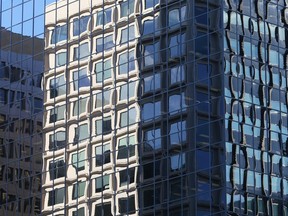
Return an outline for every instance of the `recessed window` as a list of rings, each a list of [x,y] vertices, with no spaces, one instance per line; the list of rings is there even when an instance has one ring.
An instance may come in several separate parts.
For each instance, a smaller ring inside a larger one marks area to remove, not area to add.
[[[66,166],[64,160],[64,158],[60,158],[49,162],[49,168],[50,180],[53,180],[58,178],[65,177],[66,175]]]
[[[144,135],[143,150],[145,152],[155,151],[153,150],[161,149],[161,129],[159,128],[155,128],[155,129],[144,131]]]
[[[186,6],[183,6],[183,7],[170,10],[169,13],[168,18],[169,16],[169,24],[168,22],[169,27],[171,27],[175,25],[178,25],[186,19]]]
[[[76,60],[83,60],[83,58],[88,57],[90,54],[88,42],[81,44],[77,47],[74,48],[73,60],[75,61]]]
[[[113,70],[111,63],[111,59],[107,59],[109,60],[102,61],[98,63],[96,63],[95,68],[96,78],[96,82],[99,83],[100,83],[106,80],[107,79],[111,78]]]
[[[61,120],[65,120],[64,119],[66,113],[65,111],[66,105],[61,105],[63,106],[59,106],[55,108],[50,111],[50,116],[49,123],[53,123]]]
[[[50,98],[54,98],[58,96],[60,96],[66,94],[66,82],[64,76],[65,75],[62,75],[58,77],[50,80]]]
[[[159,30],[160,28],[160,24],[159,15],[158,15],[154,17],[146,20],[144,20],[143,25],[142,34],[143,36],[151,34],[153,34]]]
[[[186,121],[180,121],[182,122],[177,122],[170,125],[170,145],[174,145],[184,143],[182,142],[186,142]]]
[[[174,155],[170,157],[170,163],[171,163],[170,165],[171,171],[177,171],[182,169],[185,168],[186,161],[185,154],[186,153],[182,153],[180,154]]]
[[[87,70],[88,69],[84,68],[77,71],[73,72],[73,76],[74,90],[77,90],[83,87],[89,87],[90,85],[90,80],[88,75],[87,74]]]
[[[135,136],[128,136],[130,137],[125,137],[118,140],[118,150],[117,159],[126,159],[135,155],[135,145],[136,143]]]
[[[146,121],[158,118],[161,114],[161,101],[156,101],[154,102],[145,103],[143,106],[142,113],[142,121]]]
[[[65,189],[64,187],[62,188],[57,188],[54,190],[49,192],[48,206],[50,206],[62,203],[64,202],[65,193]]]
[[[73,142],[73,144],[77,144],[78,142],[89,138],[89,133],[88,124],[81,124],[83,125],[79,125],[76,129],[75,127],[75,134]]]
[[[129,184],[130,184],[134,183],[135,179],[134,180],[135,176],[135,168],[128,168],[130,169],[126,169],[119,172],[120,176],[119,186],[121,187],[123,186],[127,186],[125,187],[129,188]]]
[[[144,180],[148,179],[155,178],[155,177],[160,175],[161,167],[161,165],[160,160],[155,161],[150,163],[146,164],[143,165],[143,178]]]
[[[155,74],[148,76],[143,79],[143,93],[152,92],[153,92],[158,89],[160,89],[161,85],[161,75],[159,73],[155,73]]]
[[[119,55],[118,67],[119,73],[120,74],[127,74],[132,71],[135,70],[135,57],[134,50],[130,50],[132,51],[126,52],[124,53]]]
[[[202,7],[196,6],[195,9],[195,19],[196,23],[205,25],[206,27],[208,24],[208,13],[207,9],[209,8],[205,7]],[[246,17],[245,15],[244,18]]]
[[[81,151],[77,153],[72,154],[72,165],[76,170],[77,171],[81,171],[85,169],[85,150]]]
[[[145,0],[145,9],[152,8],[156,6],[158,3],[159,5],[159,0]]]
[[[72,199],[74,200],[83,196],[84,196],[85,193],[86,181],[80,181],[82,182],[77,182],[77,183],[73,185],[73,194]]]
[[[175,66],[170,69],[170,85],[183,82],[184,80],[185,82],[186,77],[185,73],[185,69],[183,65],[177,65],[179,66]]]
[[[77,18],[73,20],[73,36],[78,36],[82,33],[86,31],[87,31],[87,27],[88,23],[90,17],[88,16],[84,16],[80,17],[80,19]]]
[[[135,96],[135,88],[136,82],[130,82],[127,84],[125,84],[120,87],[120,101],[122,100],[126,100]]]
[[[209,83],[209,79],[211,75],[211,65],[199,63],[197,65],[197,78],[198,82],[200,82],[202,84],[208,85]]]
[[[104,135],[110,133],[112,130],[111,118],[110,116],[108,117],[104,117],[103,119],[99,120],[96,121],[96,135],[100,135],[102,134]]]
[[[130,108],[128,111],[124,112],[123,111],[120,115],[120,127],[125,127],[129,125],[134,124],[136,121],[136,109],[134,108]]]
[[[131,196],[127,198],[119,198],[119,213],[122,214],[131,214],[135,213],[135,196],[133,196],[135,195]]]
[[[181,112],[186,111],[186,106],[187,108],[185,97],[185,93],[183,92],[180,94],[176,94],[169,96],[169,114],[173,114]]]
[[[54,30],[52,30],[51,40],[51,44],[55,44],[62,41],[67,40],[67,26],[66,24],[61,26],[56,26]]]
[[[87,97],[85,98],[80,98],[76,101],[73,104],[73,116],[78,116],[84,113],[86,113],[86,107],[88,98]]]
[[[98,38],[96,41],[96,51],[97,53],[105,51],[107,51],[113,48],[115,44],[114,43],[113,39],[113,35],[109,35],[107,36]]]
[[[73,211],[72,216],[85,216],[85,208],[83,207],[81,208],[80,208],[75,211]]]
[[[126,0],[128,1],[121,2],[120,5],[120,17],[123,18],[121,17],[126,17],[134,13],[134,8],[135,0]]]
[[[159,41],[152,44],[150,44],[144,45],[144,66],[151,66],[156,64],[160,62],[160,56],[159,52],[160,48],[160,43]]]
[[[186,46],[185,45],[185,33],[183,33],[181,34],[173,35],[169,37],[169,57],[172,58],[178,58],[186,54],[185,50]]]
[[[96,95],[96,108],[101,108],[107,106],[105,105],[110,105],[111,97],[112,90],[110,89],[106,89],[101,92],[97,94]]]
[[[97,11],[96,14],[96,26],[105,26],[107,24],[112,22],[112,8],[108,8],[106,9],[101,11]]]
[[[104,204],[99,204],[95,206],[95,216],[112,216],[111,209],[111,203],[102,203]]]
[[[110,175],[104,175],[102,176],[101,176],[95,179],[95,191],[96,193],[101,192],[105,190],[109,190],[110,188],[110,182],[109,184],[110,179]]]
[[[57,53],[56,56],[56,67],[61,66],[66,64],[67,54],[66,52],[59,52],[61,53]]]
[[[49,150],[56,150],[60,149],[65,148],[66,142],[66,132],[62,131],[59,131],[54,134],[51,134],[49,137]]]
[[[126,43],[135,39],[135,29],[134,25],[131,25],[121,30],[121,38],[120,43],[122,44]]]
[[[110,145],[109,143],[107,144],[103,144],[103,146],[99,146],[95,147],[96,157],[96,166],[98,167],[104,165],[108,163],[110,163]]]

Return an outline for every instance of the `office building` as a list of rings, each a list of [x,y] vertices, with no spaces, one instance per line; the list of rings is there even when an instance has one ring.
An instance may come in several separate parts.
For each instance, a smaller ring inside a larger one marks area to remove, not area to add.
[[[44,63],[43,58],[44,40],[39,38],[27,36],[12,32],[2,27],[0,30],[0,128],[0,215],[26,215],[39,215],[41,212],[41,183],[42,161],[42,148],[43,144],[42,140],[43,104],[43,93],[41,89],[41,83]]]
[[[287,0],[245,0],[239,1],[223,0],[59,0],[50,4],[46,1],[39,1],[45,4],[45,30],[43,34],[45,39],[45,65],[43,78],[44,100],[43,112],[42,185],[41,215],[146,215],[288,215],[287,100],[287,60],[286,43],[288,19]],[[5,197],[6,205],[16,202]]]

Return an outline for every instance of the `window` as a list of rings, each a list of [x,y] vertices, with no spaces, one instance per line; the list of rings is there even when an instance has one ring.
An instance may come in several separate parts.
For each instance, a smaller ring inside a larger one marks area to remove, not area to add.
[[[111,117],[103,117],[105,118],[96,121],[96,135],[100,135],[102,134],[104,135],[110,133],[112,130]]]
[[[127,84],[125,84],[120,87],[120,101],[123,100],[125,100],[131,98],[135,96],[135,86],[136,82],[130,82]]]
[[[76,129],[75,127],[75,134],[73,142],[74,141],[73,143],[76,144],[80,141],[84,140],[89,138],[89,131],[88,124],[81,124],[83,125],[79,125]]]
[[[198,63],[197,66],[197,78],[198,82],[200,82],[202,84],[208,85],[209,83],[209,78],[211,75],[211,65],[204,64],[200,63]]]
[[[82,33],[86,31],[87,31],[87,27],[89,19],[89,16],[83,16],[79,19],[77,18],[73,20],[73,36],[78,36]]]
[[[96,51],[97,53],[110,50],[111,49],[114,47],[113,35],[109,35],[107,36],[98,38],[96,41]]]
[[[135,39],[135,29],[134,25],[132,25],[128,26],[128,27],[121,30],[121,38],[120,43],[122,44],[126,43]]]
[[[111,63],[111,59],[107,59],[109,60],[102,61],[98,63],[96,63],[95,68],[96,78],[96,82],[99,83],[100,83],[106,80],[107,79],[111,78],[113,71],[113,69]]]
[[[89,77],[87,74],[87,70],[88,69],[84,68],[77,71],[73,72],[73,76],[74,90],[77,90],[83,87],[88,87],[90,86],[90,82]]]
[[[88,98],[87,97],[85,98],[79,98],[77,101],[73,102],[73,116],[78,116],[84,113],[86,113],[86,109],[87,103]]]
[[[169,16],[168,14],[169,18],[168,22],[169,27],[171,27],[175,25],[179,25],[181,22],[185,21],[186,17],[186,6],[184,6],[180,8],[173,9],[169,11]]]
[[[107,24],[112,22],[112,8],[106,8],[105,10],[99,11],[96,12],[96,26],[105,26]]]
[[[160,42],[158,41],[153,44],[150,44],[144,45],[144,66],[151,66],[156,64],[160,62],[160,56],[159,52],[160,48]]]
[[[93,216],[112,216],[111,209],[111,203],[102,203],[104,204],[99,204],[95,206],[95,215]]]
[[[169,113],[170,115],[173,114],[185,111],[187,106],[186,103],[185,97],[185,93],[183,92],[180,94],[176,94],[169,96]]]
[[[160,89],[161,85],[161,75],[158,73],[156,73],[150,76],[145,77],[143,80],[143,93],[152,92],[153,92],[158,89]]]
[[[183,56],[186,52],[185,51],[185,33],[180,34],[174,35],[169,37],[169,57],[171,58],[175,58]]]
[[[184,65],[178,65],[180,66],[175,66],[170,69],[170,83],[171,85],[177,83],[179,83],[185,81],[186,77],[185,79],[185,70]]]
[[[85,216],[85,208],[83,207],[81,208],[80,208],[75,211],[73,211],[72,216]]]
[[[109,180],[110,182],[110,175],[104,175],[102,176],[101,176],[95,179],[95,191],[96,193],[101,192],[105,190],[109,190],[110,188],[109,184],[110,186]]]
[[[65,148],[66,142],[66,132],[62,131],[59,131],[54,134],[51,134],[49,137],[49,150],[56,150],[60,149]]]
[[[64,202],[65,193],[65,189],[64,187],[62,188],[57,188],[54,190],[49,192],[48,206],[50,206],[62,203]]]
[[[145,0],[145,9],[152,8],[156,6],[158,3],[159,5],[159,0]]]
[[[127,213],[131,214],[135,213],[135,196],[134,195],[127,198],[120,198],[119,201],[119,213],[122,214],[129,214]]]
[[[66,24],[61,26],[56,26],[54,30],[52,30],[51,40],[51,44],[55,44],[62,41],[67,40],[67,26]]]
[[[49,123],[53,123],[61,120],[64,120],[66,112],[65,111],[66,105],[61,105],[63,106],[59,106],[55,108],[50,111],[50,116]]]
[[[128,168],[130,169],[126,169],[119,172],[120,176],[119,186],[121,187],[123,186],[127,186],[125,187],[129,188],[129,184],[130,184],[134,183],[135,179],[134,180],[135,176],[135,168]]]
[[[72,165],[76,170],[77,171],[81,171],[85,169],[85,150],[81,151],[77,153],[72,154]]]
[[[126,159],[135,155],[135,149],[136,141],[135,136],[128,136],[130,137],[125,137],[118,140],[118,150],[117,159]]]
[[[155,119],[161,115],[161,101],[157,101],[153,102],[146,103],[143,105],[142,114],[142,121],[148,121],[154,119]]]
[[[134,8],[135,0],[126,0],[128,1],[121,2],[120,5],[120,18],[124,17],[129,16],[134,13]]]
[[[158,15],[154,17],[149,19],[144,20],[143,25],[142,34],[143,36],[151,34],[153,34],[159,30],[160,28],[160,24],[159,15]]]
[[[66,64],[66,56],[67,56],[66,52],[59,52],[61,53],[57,53],[56,56],[56,67],[61,66]]]
[[[161,149],[161,130],[160,128],[156,128],[154,129],[145,131],[144,134],[144,142],[143,151],[146,152],[152,151],[154,150]]]
[[[97,94],[96,95],[96,108],[101,108],[107,106],[105,105],[110,105],[110,101],[112,90],[110,89],[106,89],[101,92]]]
[[[181,153],[181,154],[174,155],[170,157],[170,163],[171,163],[170,165],[171,171],[176,171],[181,169],[185,167],[186,160],[185,157],[185,153]]]
[[[73,61],[78,60],[83,60],[83,58],[88,57],[90,54],[88,42],[86,42],[81,44],[77,47],[74,47]]]
[[[108,163],[110,163],[110,145],[109,143],[107,144],[103,144],[103,146],[99,146],[95,147],[96,155],[96,167],[98,167],[104,165]]]
[[[136,108],[130,108],[128,111],[124,112],[123,111],[120,115],[120,127],[125,127],[129,125],[134,124],[136,121]]]
[[[180,144],[184,142],[186,142],[186,121],[180,121],[182,122],[177,122],[170,125],[170,145],[175,145]]]
[[[65,177],[66,175],[66,166],[64,160],[64,158],[60,158],[49,162],[49,168],[50,180],[53,180],[58,178]]]
[[[161,169],[161,165],[160,160],[155,161],[150,163],[146,164],[143,165],[143,178],[144,180],[147,179],[155,178],[156,176],[160,175]]]
[[[54,98],[58,96],[60,96],[66,94],[66,82],[64,76],[65,75],[62,75],[58,77],[50,80],[50,98]]]
[[[74,200],[83,196],[84,196],[85,192],[86,181],[80,181],[82,182],[77,182],[77,183],[73,185],[73,194],[72,199]]]
[[[124,53],[119,55],[118,68],[119,72],[117,73],[122,74],[127,74],[132,71],[135,70],[135,65],[134,50],[130,50],[132,51],[126,52]]]

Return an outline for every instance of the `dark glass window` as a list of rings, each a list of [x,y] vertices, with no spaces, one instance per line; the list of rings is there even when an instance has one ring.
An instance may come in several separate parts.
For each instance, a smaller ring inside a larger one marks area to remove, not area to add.
[[[65,188],[58,188],[54,190],[49,192],[48,206],[50,206],[62,203],[64,202],[65,192]]]
[[[58,178],[65,177],[66,173],[66,166],[64,161],[63,158],[61,158],[50,162],[49,165],[50,180],[53,180]]]
[[[119,140],[118,143],[118,150],[117,159],[123,159],[131,157],[135,155],[135,145],[136,143],[135,136],[128,136],[130,137],[125,137]]]
[[[113,39],[113,35],[109,35],[107,36],[98,38],[96,41],[96,52],[99,53],[104,52],[102,51],[107,51],[113,48],[115,44],[114,43]]]
[[[133,108],[131,108],[127,111],[126,112],[122,112],[120,115],[120,127],[125,127],[129,125],[134,124],[136,121],[136,110],[133,106]]]
[[[73,185],[73,194],[72,199],[74,200],[83,196],[84,196],[85,192],[86,182],[84,181],[80,181],[82,182],[77,182],[77,183]]]
[[[58,96],[60,96],[66,94],[66,82],[63,74],[62,76],[60,76],[56,78],[50,80],[50,98],[54,98]]]
[[[135,195],[131,196],[127,198],[121,198],[117,201],[119,201],[119,213],[122,214],[131,214],[135,213],[135,196],[133,196]]]
[[[155,129],[148,130],[144,132],[144,142],[143,151],[146,152],[152,151],[154,150],[161,149],[161,129],[159,128],[153,128]]]
[[[112,117],[104,117],[103,119],[99,120],[96,121],[96,135],[100,135],[102,134],[104,135],[110,133],[112,131],[111,118]]]
[[[85,154],[85,150],[84,150],[82,151],[81,151],[77,153],[72,154],[72,165],[76,170],[77,171],[81,171],[85,169],[85,160],[86,156]]]
[[[142,121],[147,121],[152,120],[156,118],[160,117],[161,113],[161,101],[157,101],[153,102],[146,103],[143,105],[142,114]]]
[[[87,70],[88,69],[84,68],[77,71],[73,72],[74,90],[77,90],[83,87],[87,87],[90,86],[90,80],[88,75],[87,74]]]
[[[128,1],[121,2],[120,5],[120,16],[121,18],[124,17],[128,16],[134,13],[134,8],[135,0],[126,0]]]
[[[122,44],[126,43],[135,39],[135,29],[134,25],[132,25],[128,26],[129,27],[123,29],[122,31],[121,29],[121,39],[120,43]]]
[[[84,58],[89,56],[90,55],[89,46],[88,42],[84,43],[83,43],[79,45],[80,46],[74,48],[73,60],[75,61],[76,60],[82,60]]]
[[[103,146],[99,146],[95,147],[96,157],[96,166],[100,166],[104,165],[108,163],[110,163],[110,144],[103,144]]]
[[[186,52],[185,38],[186,34],[184,33],[180,34],[178,34],[170,36],[169,39],[169,57],[172,58],[178,58],[186,54],[185,50]]]
[[[55,134],[51,134],[49,138],[49,150],[56,150],[60,149],[65,148],[66,142],[66,132],[62,131],[58,131],[60,132],[56,132]]]
[[[180,144],[184,142],[186,142],[186,121],[182,121],[180,122],[172,123],[170,126],[170,146]]]
[[[111,203],[102,203],[104,204],[100,204],[96,205],[95,210],[95,216],[112,216],[111,209]]]
[[[66,109],[66,105],[61,105],[63,106],[59,106],[55,108],[50,111],[50,116],[49,123],[58,122],[56,121],[64,120],[65,114],[66,114],[65,109]]]
[[[155,5],[159,4],[159,0],[145,0],[145,9],[151,8],[157,6]]]
[[[77,144],[78,142],[89,138],[89,133],[88,124],[82,124],[80,125],[76,128],[75,129],[74,144]]]
[[[144,45],[144,66],[151,66],[160,62],[160,52],[159,54],[160,48],[160,42],[156,40],[154,44],[150,44]]]
[[[99,10],[96,14],[96,26],[104,26],[112,21],[112,8],[107,8],[107,9],[100,11]]]
[[[73,211],[72,216],[85,216],[85,208],[83,207],[81,208],[80,208],[75,211]]]
[[[129,168],[131,169],[127,169],[120,171],[120,179],[119,184],[120,188],[122,186],[127,186],[125,187],[129,188],[129,184],[134,183],[135,173],[135,168]]]
[[[160,89],[161,85],[161,77],[160,73],[155,73],[155,74],[148,76],[143,79],[143,93],[152,92],[153,92],[158,89]]]
[[[96,194],[98,192],[102,192],[102,191],[110,189],[110,182],[109,184],[110,179],[110,175],[104,175],[102,176],[101,176],[95,179],[95,190]]]

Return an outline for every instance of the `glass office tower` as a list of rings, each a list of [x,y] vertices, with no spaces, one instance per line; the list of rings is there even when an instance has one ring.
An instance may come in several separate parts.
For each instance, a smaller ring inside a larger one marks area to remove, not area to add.
[[[33,1],[25,1],[25,3],[17,1],[0,1],[0,7],[1,11],[0,16],[0,121],[0,215],[6,216],[11,215],[37,215],[41,214],[41,202],[42,194],[41,190],[42,152],[43,144],[42,140],[43,116],[43,92],[41,88],[41,83],[44,66],[44,40],[42,35],[40,26],[33,32],[33,26],[41,16],[36,10],[34,15],[39,17],[37,18],[32,17],[31,10],[33,13]],[[44,29],[44,24],[42,24],[42,32]],[[44,11],[42,6],[42,17]]]

